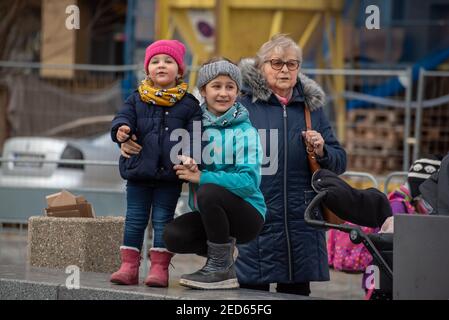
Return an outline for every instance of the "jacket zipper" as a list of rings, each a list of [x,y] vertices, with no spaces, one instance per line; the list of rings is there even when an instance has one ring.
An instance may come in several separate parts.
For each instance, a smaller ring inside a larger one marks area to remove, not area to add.
[[[283,109],[284,134],[284,177],[283,181],[284,195],[284,219],[287,242],[288,255],[289,279],[291,282],[293,278],[292,272],[292,268],[291,247],[290,238],[288,228],[288,212],[287,203],[288,205],[287,196],[287,181],[288,147],[288,141],[287,114],[286,105],[282,105]]]

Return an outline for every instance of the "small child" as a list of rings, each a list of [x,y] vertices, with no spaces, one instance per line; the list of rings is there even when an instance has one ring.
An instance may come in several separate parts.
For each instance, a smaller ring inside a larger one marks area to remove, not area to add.
[[[168,287],[168,267],[173,254],[166,249],[162,236],[165,225],[173,219],[176,206],[181,191],[182,181],[177,178],[170,156],[170,151],[177,141],[171,141],[170,136],[175,129],[184,128],[193,136],[193,121],[201,121],[201,109],[197,100],[187,90],[187,84],[181,80],[185,69],[184,62],[185,46],[177,40],[158,40],[146,48],[144,66],[147,76],[135,92],[128,97],[124,106],[113,119],[111,132],[112,140],[122,144],[132,137],[142,148],[139,153],[131,156],[122,153],[119,163],[120,174],[127,182],[127,208],[123,244],[120,249],[122,263],[120,269],[112,275],[110,281],[117,284],[134,285],[138,283],[142,244],[151,211],[153,230],[153,246],[148,253],[151,263],[149,274],[145,281],[147,286]]]
[[[434,210],[427,201],[424,200],[419,189],[420,185],[434,173],[438,171],[442,162],[437,156],[431,156],[428,158],[422,158],[415,161],[410,168],[407,177],[407,181],[396,189],[389,193],[388,198],[393,214],[393,216],[388,218],[387,219],[382,226],[380,232],[393,233],[394,231],[394,215],[399,214],[431,214]]]
[[[433,209],[428,202],[424,200],[419,189],[420,185],[434,173],[440,170],[441,160],[434,156],[429,156],[429,157],[416,160],[411,166],[408,173],[406,182],[388,194],[388,198],[392,210],[393,216],[388,217],[383,224],[378,232],[381,233],[394,233],[394,216],[397,214],[431,214]],[[363,286],[366,290],[365,300],[388,299],[392,299],[391,292],[385,292],[382,290],[369,289],[365,287],[366,279],[367,276],[365,272],[363,279]]]
[[[428,203],[423,199],[419,190],[420,185],[435,172],[439,170],[441,163],[440,159],[433,159],[423,158],[415,161],[410,168],[407,178],[407,181],[397,189],[391,192],[388,196],[389,201],[392,208],[393,214],[402,213],[407,213],[411,214],[415,213],[420,214],[428,214],[432,212],[432,209]]]
[[[240,71],[236,65],[227,60],[222,59],[208,62],[200,68],[198,75],[198,87],[206,102],[202,105],[203,113],[202,120],[204,131],[209,143],[203,150],[203,166],[201,170],[190,160],[183,157],[183,164],[175,166],[179,178],[189,181],[191,189],[189,205],[194,211],[180,216],[167,225],[164,236],[167,246],[171,251],[181,253],[192,253],[207,256],[207,261],[203,268],[194,273],[181,275],[180,284],[188,287],[202,289],[225,289],[238,288],[239,284],[236,275],[233,255],[235,243],[246,243],[256,238],[263,226],[266,210],[264,198],[259,187],[261,180],[261,164],[262,150],[258,133],[249,120],[248,112],[244,106],[236,101],[242,81]]]

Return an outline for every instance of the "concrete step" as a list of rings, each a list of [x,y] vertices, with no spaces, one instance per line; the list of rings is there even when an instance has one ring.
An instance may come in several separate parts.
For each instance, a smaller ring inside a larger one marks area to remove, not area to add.
[[[65,270],[12,265],[0,265],[0,300],[305,300],[318,299],[295,295],[266,292],[245,289],[227,290],[195,290],[183,287],[178,284],[179,279],[175,278],[170,280],[169,288],[149,288],[142,283],[144,279],[140,279],[140,284],[135,286],[122,286],[109,283],[110,274],[103,273],[79,272],[79,289],[69,289],[66,283],[72,284],[73,271],[65,274]]]

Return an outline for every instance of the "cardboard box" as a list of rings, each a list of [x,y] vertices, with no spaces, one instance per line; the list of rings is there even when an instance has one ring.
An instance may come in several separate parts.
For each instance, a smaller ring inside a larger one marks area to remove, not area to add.
[[[95,214],[94,210],[91,204],[87,202],[83,196],[76,196],[65,190],[61,190],[63,191],[57,193],[46,196],[47,206],[48,206],[45,210],[45,215],[51,217],[62,217],[66,218],[71,217],[77,217],[94,218]]]

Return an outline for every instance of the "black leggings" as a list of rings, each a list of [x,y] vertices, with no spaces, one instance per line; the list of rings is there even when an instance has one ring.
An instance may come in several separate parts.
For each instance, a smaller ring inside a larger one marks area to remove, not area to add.
[[[228,243],[230,235],[236,239],[237,243],[246,243],[256,238],[263,226],[264,221],[260,213],[246,201],[222,187],[214,184],[205,184],[198,189],[197,196],[197,201],[200,212],[192,212],[181,215],[165,226],[164,239],[167,249],[172,252],[179,253],[194,253],[202,255],[207,254],[207,240],[214,243]]]
[[[302,283],[277,283],[276,292],[281,293],[296,294],[298,295],[309,296],[311,292],[310,289],[310,282],[306,282]],[[243,288],[256,290],[269,291],[269,284],[240,284],[240,287]]]

